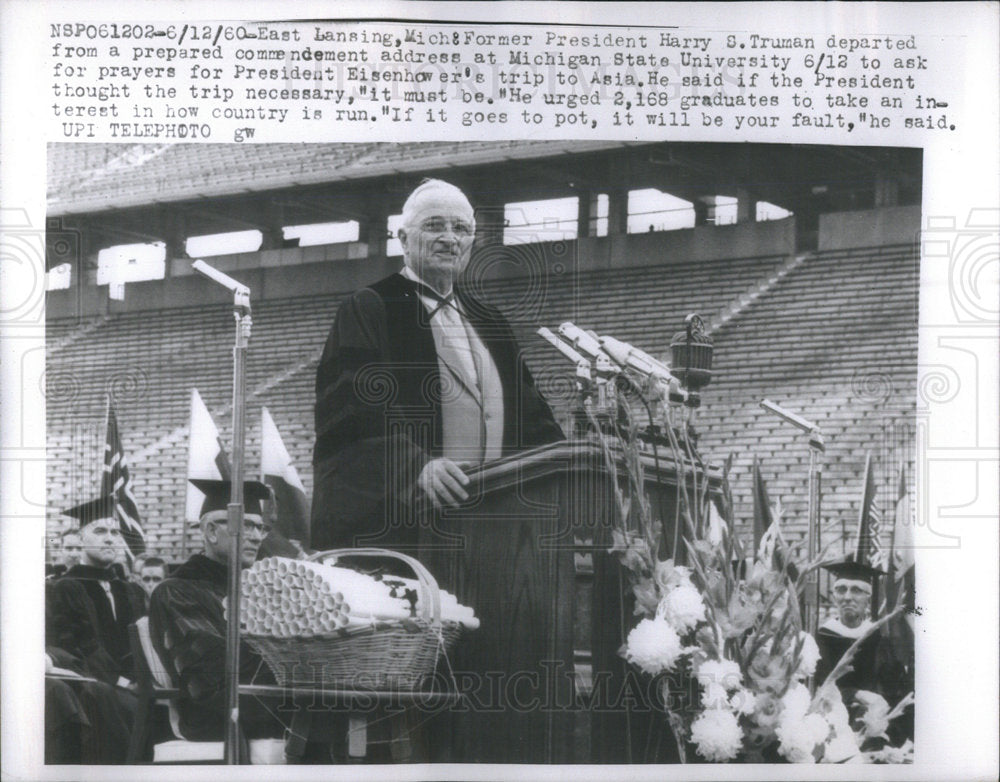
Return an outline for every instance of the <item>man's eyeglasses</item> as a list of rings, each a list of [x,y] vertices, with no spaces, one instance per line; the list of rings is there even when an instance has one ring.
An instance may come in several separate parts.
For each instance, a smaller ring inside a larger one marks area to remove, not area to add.
[[[249,532],[256,532],[263,536],[265,536],[271,532],[273,528],[272,524],[261,521],[257,521],[246,516],[244,516],[242,529],[244,533]],[[213,522],[217,527],[228,532],[228,519],[224,511],[218,511],[209,516],[205,517],[208,521]]]
[[[264,536],[268,535],[272,530],[272,525],[268,523],[260,522],[244,518],[243,525],[244,532],[250,532],[252,531]]]
[[[455,236],[461,239],[471,238],[474,232],[472,224],[463,220],[449,221],[442,218],[431,218],[421,223],[419,228],[422,232],[432,234],[444,234],[450,229]]]
[[[849,595],[852,597],[871,596],[871,589],[867,590],[863,588],[854,586],[836,586],[833,590],[834,594],[840,597]]]
[[[121,537],[121,530],[117,527],[109,527],[97,526],[90,529],[91,533],[98,536],[103,536],[110,535],[114,537]]]

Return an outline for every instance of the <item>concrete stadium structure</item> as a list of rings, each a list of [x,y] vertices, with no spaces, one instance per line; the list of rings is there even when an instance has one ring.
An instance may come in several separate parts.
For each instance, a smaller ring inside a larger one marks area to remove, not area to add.
[[[917,313],[921,172],[920,150],[765,145],[651,144],[564,141],[408,144],[230,145],[52,145],[49,149],[47,267],[71,266],[70,287],[47,293],[47,496],[51,534],[67,524],[57,511],[93,495],[99,484],[106,392],[113,394],[150,550],[177,560],[188,547],[183,524],[189,390],[197,386],[226,438],[230,422],[232,320],[225,291],[192,273],[184,241],[193,236],[230,231],[260,230],[260,249],[205,259],[251,286],[255,323],[248,363],[248,474],[259,469],[259,408],[269,407],[309,491],[315,365],[341,298],[401,267],[401,256],[387,257],[388,221],[420,178],[438,175],[464,188],[477,208],[479,237],[470,271],[484,295],[509,315],[544,392],[558,412],[567,410],[573,368],[534,335],[535,328],[570,320],[662,356],[689,311],[704,316],[715,344],[715,377],[705,390],[697,424],[703,457],[718,464],[735,454],[731,476],[739,521],[749,538],[751,517],[750,464],[759,457],[772,499],[781,499],[787,538],[800,541],[805,533],[808,450],[803,436],[759,407],[765,396],[819,424],[825,434],[823,536],[835,554],[857,523],[866,452],[875,458],[886,530],[893,520],[899,459],[910,462],[917,419]],[[113,245],[155,241],[166,244],[164,278],[126,284],[124,301],[109,300],[107,286],[97,284],[97,252]],[[693,227],[629,233],[629,192],[650,187],[690,202]],[[522,227],[518,243],[504,243],[505,204],[568,197],[577,198],[575,227],[539,224]],[[284,226],[352,220],[359,223],[356,240],[304,247],[284,238]],[[782,220],[755,220],[760,202],[778,205],[792,214]],[[720,196],[735,200],[735,223],[718,225]]]

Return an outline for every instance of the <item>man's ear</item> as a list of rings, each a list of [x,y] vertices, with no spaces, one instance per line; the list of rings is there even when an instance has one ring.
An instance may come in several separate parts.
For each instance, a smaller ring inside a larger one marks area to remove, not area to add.
[[[218,537],[217,526],[217,522],[210,519],[208,519],[203,522],[203,529],[205,538],[213,543],[217,542]]]
[[[397,238],[401,245],[404,250],[406,249],[407,241],[407,233],[405,228],[401,227],[397,229]]]

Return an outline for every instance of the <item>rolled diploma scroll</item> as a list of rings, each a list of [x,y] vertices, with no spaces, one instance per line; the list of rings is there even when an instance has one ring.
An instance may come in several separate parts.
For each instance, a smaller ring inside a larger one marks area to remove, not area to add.
[[[459,622],[469,629],[478,629],[479,621],[475,616],[474,609],[459,603],[455,595],[445,590],[440,590],[441,620]],[[415,590],[418,596],[417,605],[422,606],[420,586],[417,580],[402,577],[392,576],[388,581],[401,582],[405,588]]]
[[[261,560],[244,573],[244,591],[241,602],[244,613],[244,624],[248,632],[288,637],[330,633],[336,629],[369,626],[376,621],[402,620],[412,617],[408,600],[392,597],[389,585],[349,568],[278,557]],[[471,607],[460,605],[454,595],[441,591],[442,620],[459,622],[473,630],[480,624]],[[405,587],[421,591],[419,582],[411,579],[392,577],[392,581],[402,581]]]
[[[319,575],[324,583],[324,592],[334,596],[342,596],[343,603],[350,606],[350,613],[381,619],[402,619],[411,618],[407,601],[399,598],[392,598],[388,587],[368,576],[349,569],[309,562],[296,561],[297,564]]]

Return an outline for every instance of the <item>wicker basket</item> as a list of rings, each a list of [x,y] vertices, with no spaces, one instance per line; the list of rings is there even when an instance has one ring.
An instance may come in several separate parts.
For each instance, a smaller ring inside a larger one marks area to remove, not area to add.
[[[330,635],[294,638],[282,638],[245,634],[244,639],[262,656],[281,686],[324,686],[352,690],[408,691],[418,689],[436,673],[439,656],[446,653],[462,632],[459,622],[442,622],[440,618],[440,592],[436,581],[421,563],[409,556],[383,549],[340,549],[313,554],[309,561],[330,562],[349,557],[393,558],[405,562],[415,574],[420,588],[420,615],[412,619],[396,621],[380,621],[365,627],[339,630]]]

